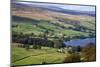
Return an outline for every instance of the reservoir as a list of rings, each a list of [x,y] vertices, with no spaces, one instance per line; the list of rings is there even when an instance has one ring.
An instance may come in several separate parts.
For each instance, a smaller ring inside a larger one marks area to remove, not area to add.
[[[70,41],[64,42],[65,45],[78,46],[84,46],[89,43],[93,43],[96,44],[96,38],[87,38],[85,39],[74,40]]]

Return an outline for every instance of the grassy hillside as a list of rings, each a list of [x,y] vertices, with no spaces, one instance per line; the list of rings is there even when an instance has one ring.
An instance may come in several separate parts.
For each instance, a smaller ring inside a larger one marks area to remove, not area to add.
[[[33,6],[29,6],[22,4],[21,5],[19,4],[13,3],[12,6],[12,15],[14,16],[23,17],[27,19],[28,17],[28,19],[39,20],[51,21],[55,23],[55,22],[65,25],[66,24],[70,24],[71,25],[76,24],[81,25],[90,29],[95,29],[95,17],[90,16],[86,15],[74,15],[62,13],[60,12],[52,11],[45,9],[40,8],[42,7]],[[21,19],[23,20],[22,17]]]
[[[13,47],[12,50],[12,64],[15,65],[25,65],[29,64],[27,65],[32,64],[42,64],[43,62],[48,63],[62,63],[62,62],[66,56],[68,56],[67,52],[65,53],[60,53],[56,51],[59,49],[54,48],[42,47],[41,51],[40,49],[30,49],[28,52],[25,48]],[[13,43],[13,45],[17,44],[19,43]],[[23,58],[25,59],[22,59]]]
[[[76,14],[76,15],[64,13],[59,11],[58,12],[53,10],[48,9],[44,9],[40,7],[37,5],[31,6],[33,5],[29,5],[14,3],[12,3],[12,23],[12,57],[11,59],[12,65],[25,65],[36,64],[40,64],[57,63],[72,62],[82,61],[80,55],[81,57],[81,52],[82,48],[80,46],[76,47],[70,46],[65,45],[64,42],[80,39],[91,38],[95,37],[95,17],[93,16]],[[84,61],[84,58],[83,59]]]
[[[76,15],[66,14],[58,12],[52,11],[45,9],[45,10],[41,8],[34,6],[29,6],[21,4],[21,5],[14,3],[12,5],[12,21],[13,19],[12,23],[15,24],[17,24],[17,27],[13,27],[13,29],[12,30],[19,33],[20,32],[24,33],[22,34],[34,33],[35,35],[39,35],[43,33],[44,33],[45,30],[49,30],[49,34],[52,34],[50,33],[54,34],[54,36],[66,35],[67,36],[75,36],[79,35],[77,36],[83,35],[88,36],[89,34],[89,33],[93,32],[91,33],[95,33],[95,17],[90,16],[86,15]]]
[[[45,30],[49,30],[49,34],[51,34],[51,32],[54,36],[58,36],[59,37],[63,35],[63,34],[67,36],[71,36],[82,35],[87,35],[90,33],[84,32],[83,32],[75,30],[69,29],[70,27],[73,28],[74,28],[74,25],[62,23],[61,21],[61,23],[59,22],[54,23],[49,21],[45,21],[44,19],[44,21],[42,20],[35,22],[37,21],[33,22],[35,21],[32,22],[27,20],[26,22],[22,20],[20,21],[13,21],[13,26],[12,30],[19,33],[22,32],[24,34],[29,34],[34,33],[35,35],[39,35],[44,33]]]

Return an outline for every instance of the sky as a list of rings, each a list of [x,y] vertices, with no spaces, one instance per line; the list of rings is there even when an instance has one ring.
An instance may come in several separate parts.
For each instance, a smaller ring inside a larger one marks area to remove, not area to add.
[[[85,11],[94,11],[95,13],[95,6],[86,6],[80,5],[82,6],[78,5],[69,5],[57,4],[51,4],[53,5],[49,4],[38,3],[38,5],[47,6],[54,6],[64,9],[74,10]],[[24,1],[32,1],[41,2],[45,2],[45,0],[21,0]],[[22,2],[20,3],[27,4],[31,4],[32,6],[33,3]],[[34,4],[35,4],[35,3],[34,2]]]
[[[24,1],[32,1],[45,2],[49,2],[62,3],[66,3],[79,4],[85,4],[92,5],[96,5],[96,2],[98,2],[98,0],[95,2],[93,1],[95,0],[21,0]]]

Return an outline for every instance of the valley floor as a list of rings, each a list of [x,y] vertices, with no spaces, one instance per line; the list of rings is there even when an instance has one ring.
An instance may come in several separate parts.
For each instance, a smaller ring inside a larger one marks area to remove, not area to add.
[[[13,45],[17,45],[19,43],[13,43],[12,46],[13,44],[12,49],[12,53],[11,51],[12,55],[12,59],[11,57],[12,63],[12,65],[24,65],[39,64],[44,64],[59,63],[63,63],[65,57],[69,55],[67,51],[64,53],[57,52],[58,49],[54,48],[43,47],[40,49],[32,49],[26,50],[25,48],[21,48]]]

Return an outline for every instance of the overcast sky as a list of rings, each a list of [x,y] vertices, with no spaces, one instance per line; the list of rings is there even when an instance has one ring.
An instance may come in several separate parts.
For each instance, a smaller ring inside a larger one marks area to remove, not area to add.
[[[80,5],[82,6],[78,5],[69,5],[57,4],[50,4],[38,3],[38,5],[47,6],[54,6],[64,9],[76,10],[83,11],[95,11],[95,6],[86,6]],[[43,0],[28,0],[29,1],[44,2]],[[32,4],[30,5],[35,4],[37,3],[30,3],[26,2],[22,2],[20,3],[27,4]],[[24,1],[28,1],[26,0],[24,0]]]

